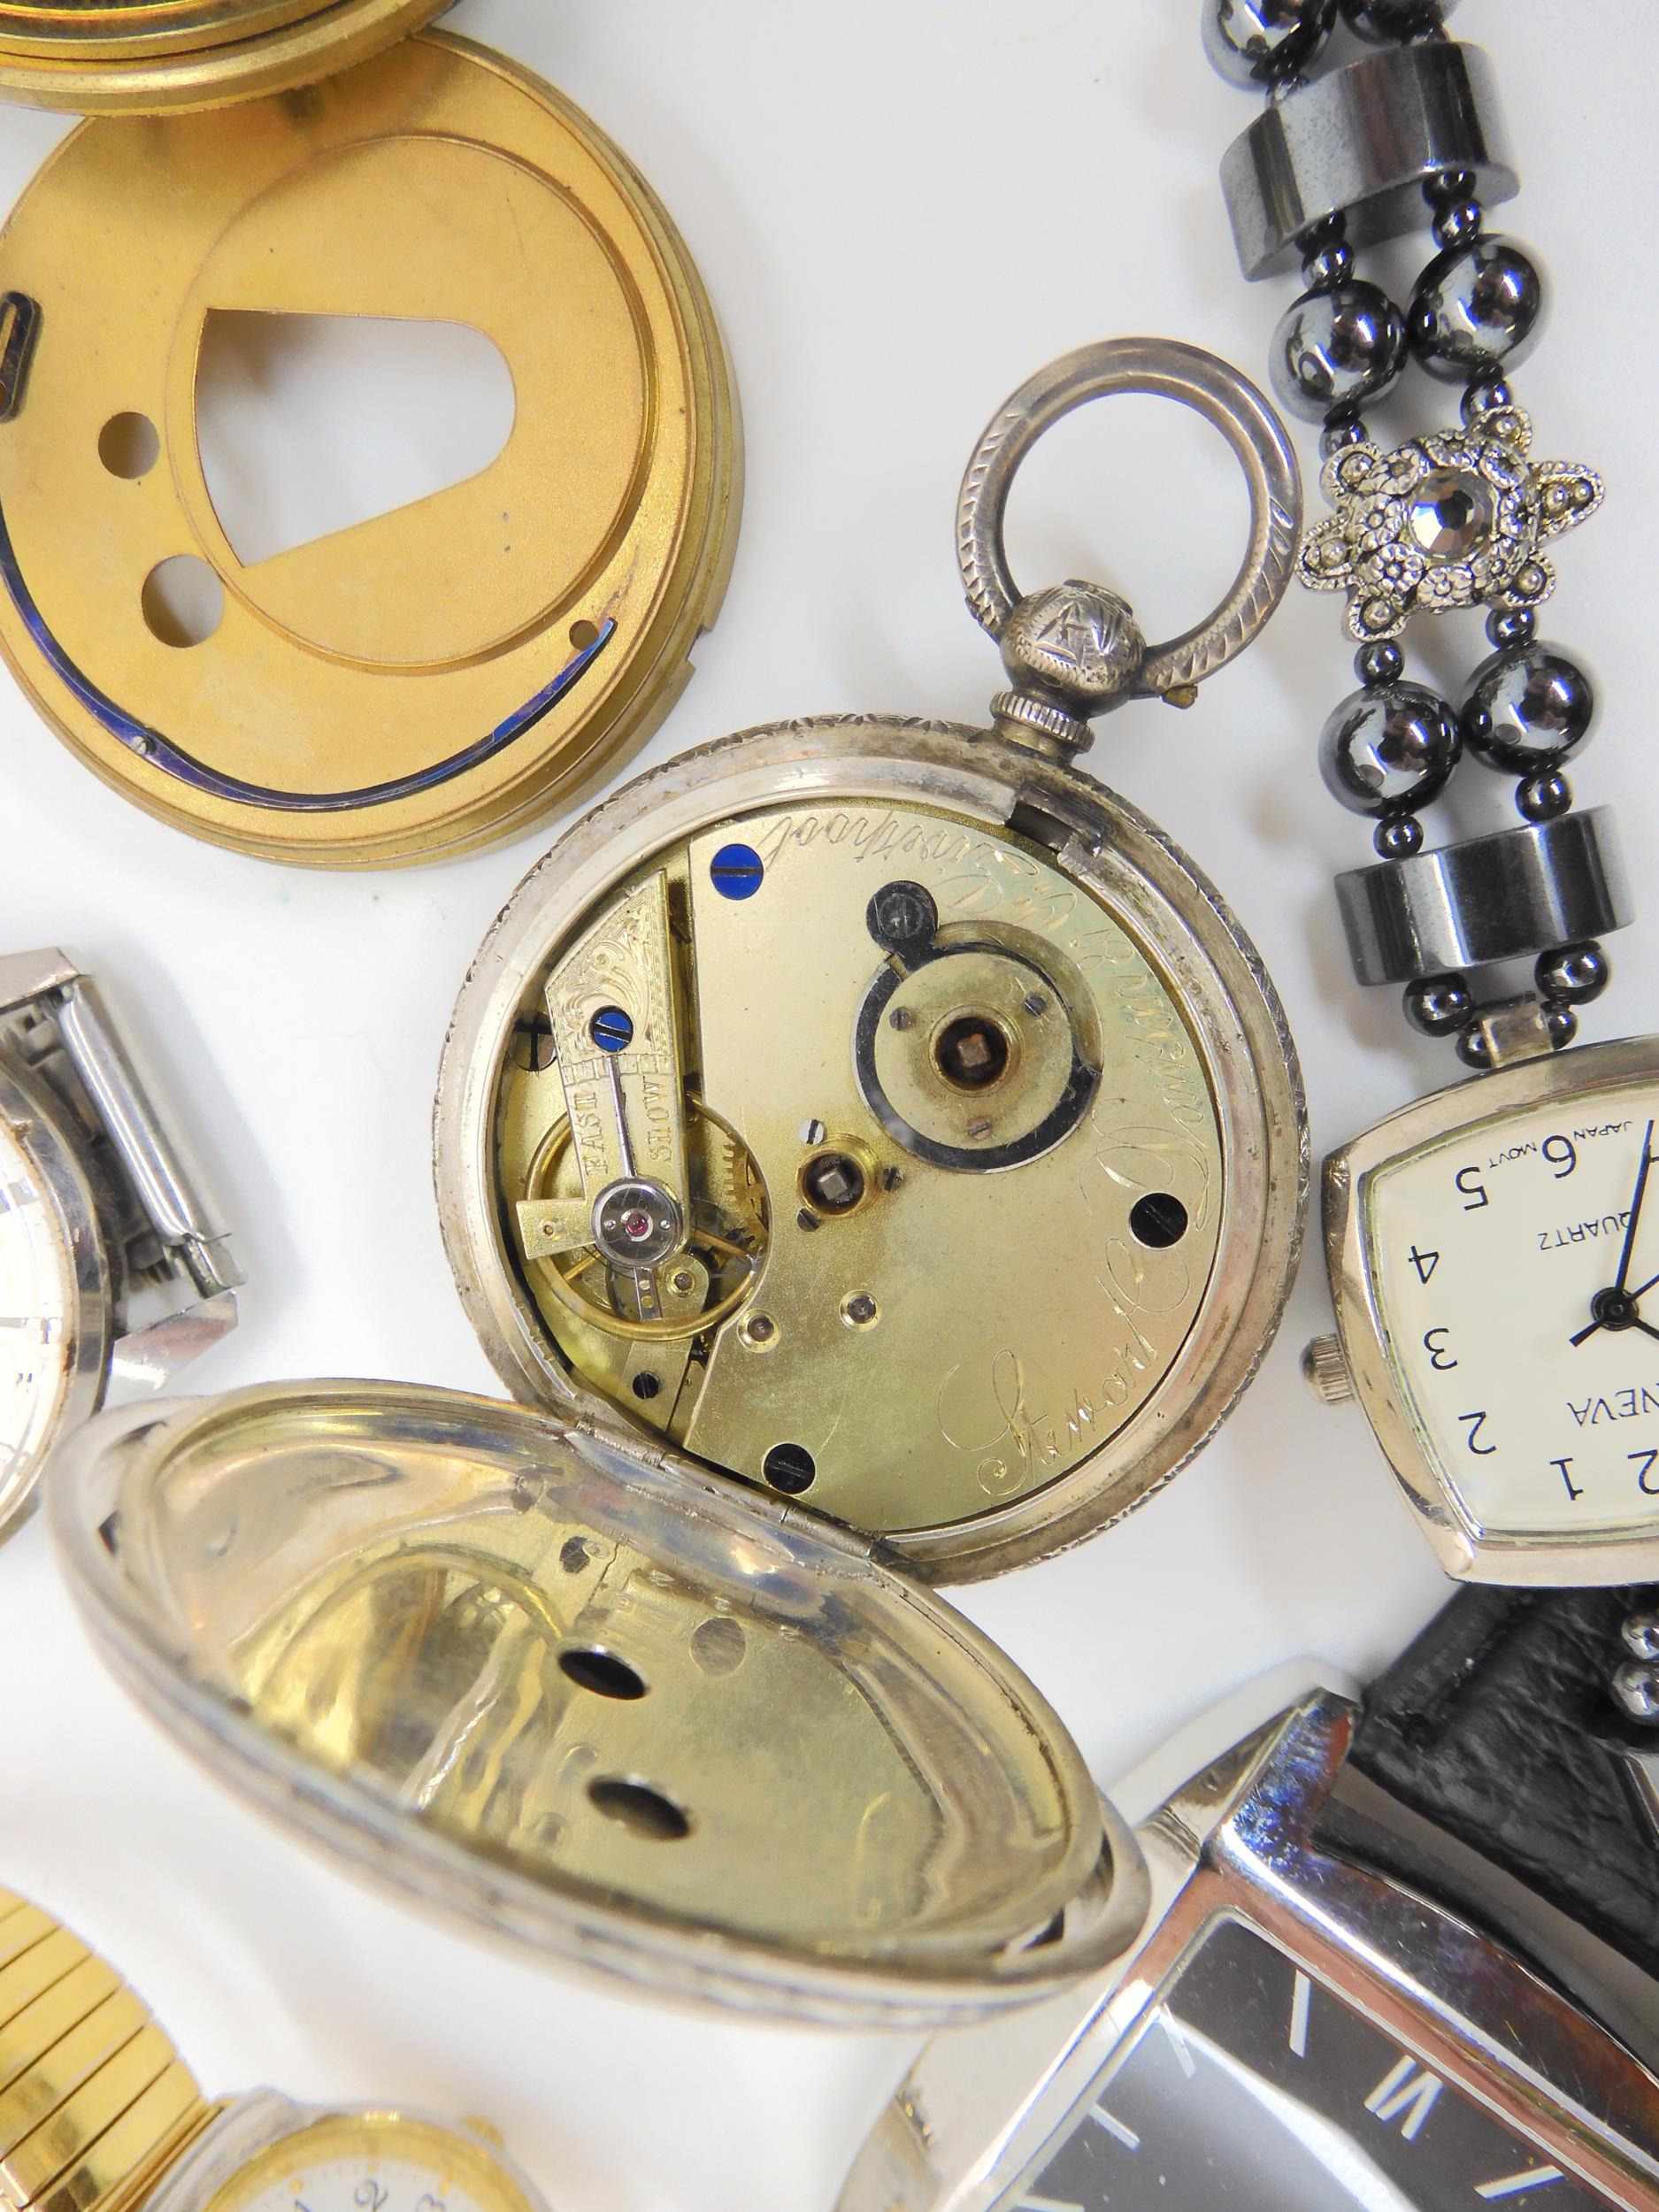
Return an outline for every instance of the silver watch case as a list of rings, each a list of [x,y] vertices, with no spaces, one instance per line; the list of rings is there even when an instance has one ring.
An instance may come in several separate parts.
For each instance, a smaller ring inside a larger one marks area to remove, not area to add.
[[[541,2192],[496,2142],[487,2138],[473,2124],[420,2112],[390,2111],[384,2108],[303,2104],[273,2089],[261,2088],[239,2094],[225,2104],[166,2171],[142,2204],[142,2212],[202,2212],[242,2169],[264,2152],[328,2120],[413,2121],[472,2142],[507,2174],[531,2207],[550,2212]]]
[[[12,1471],[0,1487],[0,1542],[16,1532],[35,1509],[41,1474],[54,1442],[96,1412],[115,1379],[143,1389],[157,1389],[237,1325],[234,1274],[223,1238],[211,1233],[199,1239],[227,1285],[138,1327],[130,1326],[130,1289],[122,1256],[112,1251],[87,1152],[88,1139],[48,1082],[4,1049],[7,1020],[78,991],[89,995],[98,1039],[111,1047],[109,1068],[121,1106],[133,1108],[138,1137],[164,1182],[150,1210],[172,1225],[165,1206],[176,1202],[179,1231],[200,1234],[210,1218],[196,1195],[197,1172],[156,1110],[80,966],[61,951],[50,949],[0,958],[0,1116],[29,1160],[70,1263],[69,1370],[58,1414],[41,1448]]]
[[[1186,1960],[1217,1919],[1241,1918],[1438,2074],[1537,2141],[1549,2157],[1629,2212],[1651,2212],[1659,2202],[1659,2081],[1581,2011],[1488,1939],[1402,1883],[1338,1857],[1314,1835],[1315,1823],[1343,1767],[1359,1710],[1348,1698],[1317,1691],[1206,1767],[1137,1830],[1152,1882],[1152,1907],[1138,1945],[1106,1976],[1019,2015],[928,2043],[859,2154],[838,2201],[838,2212],[983,2212],[1038,2200],[1020,2194],[1056,2139],[1098,2093],[1102,2069],[1127,2047]]]
[[[1376,1178],[1421,1151],[1437,1148],[1458,1133],[1551,1102],[1582,1104],[1604,1090],[1659,1079],[1659,1038],[1637,1038],[1578,1048],[1497,1071],[1418,1099],[1328,1156],[1324,1168],[1324,1225],[1326,1261],[1340,1344],[1355,1394],[1425,1536],[1447,1574],[1464,1582],[1540,1588],[1616,1586],[1659,1581],[1659,1536],[1640,1525],[1584,1535],[1494,1534],[1480,1527],[1440,1482],[1391,1371],[1368,1250],[1369,1187]]]

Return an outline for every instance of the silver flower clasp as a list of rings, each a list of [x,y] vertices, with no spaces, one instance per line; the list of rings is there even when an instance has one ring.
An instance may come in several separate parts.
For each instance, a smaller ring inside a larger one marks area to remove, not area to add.
[[[1310,589],[1346,591],[1349,597],[1348,627],[1362,644],[1395,637],[1416,610],[1443,613],[1464,607],[1531,608],[1545,601],[1555,588],[1555,567],[1540,549],[1546,542],[1587,518],[1601,505],[1606,488],[1599,474],[1578,464],[1532,462],[1532,423],[1522,410],[1506,407],[1476,412],[1466,429],[1426,436],[1387,453],[1369,442],[1344,449],[1326,462],[1321,484],[1336,513],[1305,537],[1298,557],[1301,579]]]

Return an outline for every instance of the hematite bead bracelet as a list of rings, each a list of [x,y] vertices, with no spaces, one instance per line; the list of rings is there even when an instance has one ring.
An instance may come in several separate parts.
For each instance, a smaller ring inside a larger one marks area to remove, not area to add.
[[[1360,980],[1403,987],[1406,1016],[1425,1034],[1451,1037],[1471,1068],[1574,1039],[1578,1007],[1601,995],[1610,972],[1599,939],[1632,918],[1615,836],[1604,810],[1575,814],[1564,769],[1588,741],[1596,704],[1593,680],[1565,650],[1538,637],[1536,611],[1556,585],[1547,547],[1601,504],[1602,480],[1584,465],[1534,458],[1532,425],[1507,381],[1539,338],[1547,299],[1541,270],[1520,243],[1486,231],[1486,208],[1518,190],[1489,58],[1448,37],[1444,19],[1457,0],[1204,0],[1205,46],[1225,77],[1267,94],[1265,112],[1227,153],[1222,173],[1241,263],[1252,280],[1300,262],[1304,290],[1278,326],[1271,369],[1283,403],[1322,426],[1323,486],[1334,513],[1305,538],[1299,565],[1309,588],[1345,593],[1361,687],[1326,721],[1319,749],[1324,780],[1342,805],[1373,818],[1378,864],[1339,877],[1338,895]],[[1400,639],[1411,615],[1485,607],[1490,654],[1475,671],[1461,709],[1408,676]],[[1522,827],[1426,852],[1421,817],[1468,757],[1514,777]],[[1370,438],[1363,411],[1393,388],[1413,359],[1437,379],[1463,385],[1460,423],[1386,450]],[[1427,213],[1436,248],[1404,309],[1356,269],[1359,247],[1409,231]],[[1532,958],[1534,989],[1520,1001],[1485,1006],[1468,970]],[[1340,19],[1369,48],[1354,61],[1311,76]]]

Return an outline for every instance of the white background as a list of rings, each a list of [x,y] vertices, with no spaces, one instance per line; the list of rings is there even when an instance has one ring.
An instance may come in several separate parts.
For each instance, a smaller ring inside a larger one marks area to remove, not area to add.
[[[1145,330],[1203,342],[1258,376],[1289,285],[1240,282],[1215,178],[1222,149],[1256,111],[1207,70],[1188,0],[844,0],[832,10],[747,0],[463,0],[451,22],[541,70],[595,115],[652,178],[697,253],[728,333],[747,411],[750,495],[732,594],[692,686],[647,759],[749,724],[818,710],[882,709],[976,718],[997,680],[995,655],[961,609],[951,530],[957,478],[983,421],[1047,358],[1093,337]],[[560,2212],[824,2212],[908,2046],[688,2016],[564,1983],[422,1923],[300,1853],[187,1763],[104,1677],[73,1619],[40,1522],[0,1555],[0,1879],[36,1894],[117,1956],[215,2091],[269,2080],[306,2096],[393,2100],[493,2116]],[[199,1372],[202,1387],[327,1371],[494,1388],[449,1286],[430,1194],[427,1134],[434,1069],[452,996],[477,940],[546,836],[455,865],[390,876],[314,876],[244,861],[160,828],[80,769],[7,685],[0,689],[0,944],[65,943],[102,976],[194,1112],[250,1273],[241,1334]],[[1044,1687],[1105,1779],[1122,1772],[1225,1689],[1295,1652],[1368,1674],[1434,1609],[1443,1590],[1358,1417],[1310,1403],[1295,1358],[1328,1310],[1311,1253],[1286,1327],[1256,1390],[1202,1462],[1124,1529],[1069,1557],[970,1594],[966,1607]],[[1600,464],[1613,485],[1607,512],[1560,549],[1564,587],[1544,622],[1602,678],[1602,726],[1576,779],[1583,799],[1617,802],[1639,887],[1659,844],[1653,731],[1655,300],[1652,0],[1466,0],[1456,27],[1495,49],[1527,188],[1506,219],[1554,271],[1554,326],[1518,385],[1547,452]],[[1409,1038],[1392,993],[1359,994],[1340,947],[1328,879],[1368,856],[1367,827],[1328,802],[1314,768],[1320,722],[1352,682],[1337,600],[1300,596],[1187,717],[1147,706],[1110,724],[1091,764],[1169,828],[1219,881],[1265,954],[1301,1040],[1319,1152],[1455,1071],[1448,1051]],[[1013,550],[1032,582],[1102,570],[1164,634],[1219,595],[1241,541],[1243,496],[1210,434],[1172,410],[1125,402],[1068,425],[1023,486]],[[1659,941],[1651,926],[1615,941],[1616,989],[1587,1018],[1591,1036],[1654,1026]],[[449,451],[412,391],[414,432],[346,439],[395,501],[411,450]],[[0,121],[0,201],[20,192],[59,125],[10,111]],[[1472,765],[1437,824],[1501,825],[1510,784]],[[1483,649],[1463,618],[1417,641],[1418,660],[1452,687]],[[1428,428],[1451,400],[1415,372],[1380,427]],[[290,411],[283,431],[328,476],[315,420]]]

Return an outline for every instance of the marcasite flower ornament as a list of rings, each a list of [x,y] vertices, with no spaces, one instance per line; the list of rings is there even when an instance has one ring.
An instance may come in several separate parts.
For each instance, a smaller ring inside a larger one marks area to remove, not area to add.
[[[1305,537],[1298,559],[1302,579],[1311,588],[1348,592],[1348,627],[1362,644],[1394,638],[1417,608],[1438,613],[1478,604],[1496,608],[1534,608],[1554,592],[1556,572],[1540,547],[1594,513],[1605,495],[1600,475],[1578,464],[1530,461],[1533,426],[1524,411],[1509,406],[1475,411],[1465,429],[1422,437],[1388,453],[1366,442],[1333,454],[1322,472],[1323,488],[1337,512]]]

